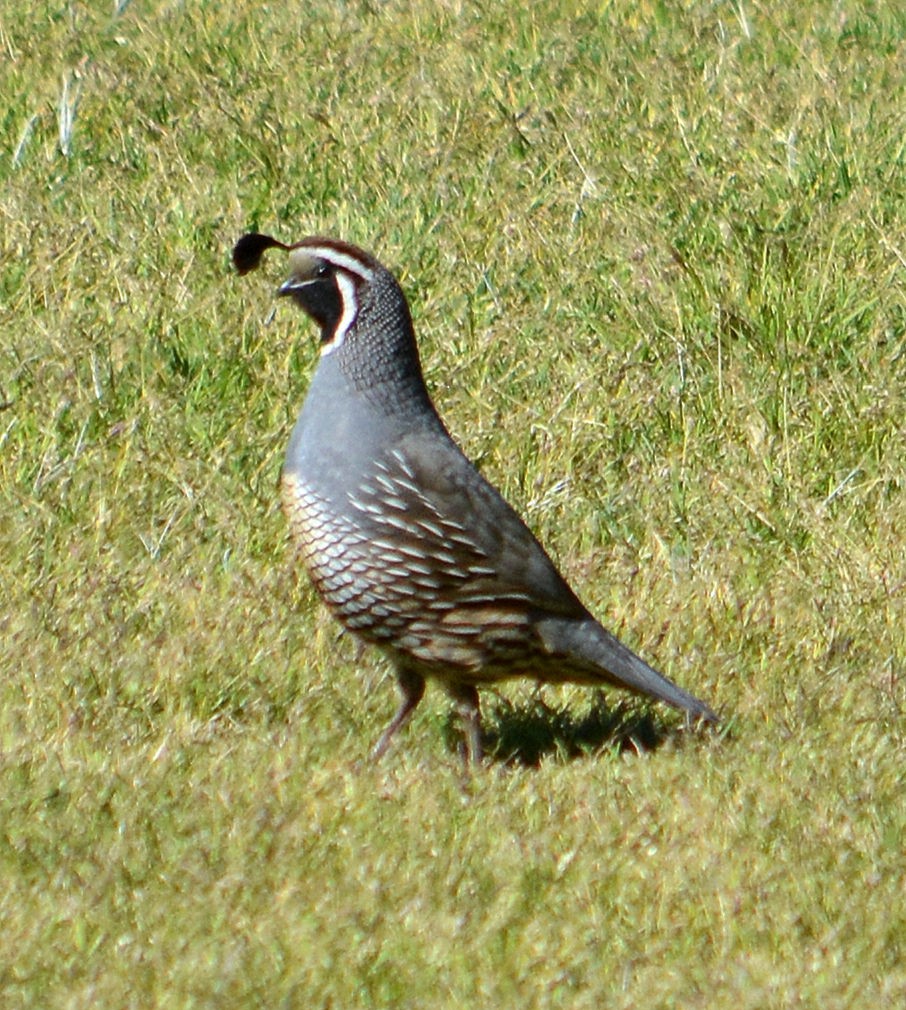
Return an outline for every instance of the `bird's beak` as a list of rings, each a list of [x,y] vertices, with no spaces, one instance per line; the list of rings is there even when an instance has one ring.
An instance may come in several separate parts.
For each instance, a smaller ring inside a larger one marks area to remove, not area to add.
[[[297,294],[315,282],[311,279],[301,280],[295,277],[290,277],[277,289],[276,296],[292,296]]]

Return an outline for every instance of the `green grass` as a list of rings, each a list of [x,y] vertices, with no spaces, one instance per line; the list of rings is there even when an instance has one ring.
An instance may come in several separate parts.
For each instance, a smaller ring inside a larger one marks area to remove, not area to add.
[[[899,1006],[906,987],[904,660],[906,653],[906,271],[904,17],[897,4],[611,3],[587,12],[550,0],[522,9],[466,3],[256,4],[12,4],[0,8],[0,240],[0,1002],[5,1007],[812,1007]],[[254,227],[290,240],[319,231],[368,246],[398,272],[411,299],[428,378],[452,431],[537,530],[585,600],[628,643],[726,715],[729,734],[686,735],[673,712],[587,691],[516,684],[485,698],[490,732],[535,763],[498,761],[467,779],[451,746],[448,703],[433,691],[400,743],[377,768],[365,758],[397,700],[381,660],[343,640],[294,565],[275,491],[283,450],[316,357],[315,333],[271,297],[284,265],[239,280],[227,267],[232,241]]]

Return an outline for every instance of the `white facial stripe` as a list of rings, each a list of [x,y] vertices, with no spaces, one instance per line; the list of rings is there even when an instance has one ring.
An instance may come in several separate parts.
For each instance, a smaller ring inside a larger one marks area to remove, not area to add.
[[[322,345],[320,354],[325,355],[331,353],[341,346],[348,330],[356,318],[358,306],[354,281],[340,270],[335,274],[335,278],[342,302],[342,312],[333,336],[330,341]]]
[[[320,258],[332,264],[341,269],[354,274],[366,282],[373,279],[373,271],[358,259],[331,246],[304,246],[305,251],[314,257]]]

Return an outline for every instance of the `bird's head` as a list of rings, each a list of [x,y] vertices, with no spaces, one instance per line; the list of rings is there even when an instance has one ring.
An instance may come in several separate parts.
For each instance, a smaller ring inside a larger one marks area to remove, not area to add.
[[[419,410],[434,413],[424,383],[407,300],[394,276],[372,255],[348,243],[324,237],[308,237],[290,245],[258,232],[241,236],[231,254],[238,273],[245,274],[256,268],[266,250],[277,247],[289,254],[290,275],[277,290],[278,296],[289,296],[320,328],[322,357],[337,354],[333,359],[356,389],[380,397],[388,411],[417,403]]]
[[[266,235],[250,233],[240,237],[233,250],[233,262],[238,272],[243,275],[256,268],[266,250],[277,247],[289,253],[290,275],[277,291],[277,295],[291,297],[298,306],[317,323],[321,331],[322,355],[337,350],[357,323],[362,312],[372,310],[376,292],[380,293],[384,311],[404,305],[403,315],[408,318],[404,297],[395,280],[371,255],[352,245],[338,240],[320,237],[309,237],[290,245]]]

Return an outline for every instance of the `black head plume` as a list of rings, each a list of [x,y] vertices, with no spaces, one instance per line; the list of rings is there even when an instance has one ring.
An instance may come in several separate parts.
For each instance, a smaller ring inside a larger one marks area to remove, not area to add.
[[[270,236],[257,233],[246,233],[236,243],[232,252],[232,259],[238,273],[243,275],[257,268],[265,251],[272,248],[276,247],[288,252],[292,247]]]

